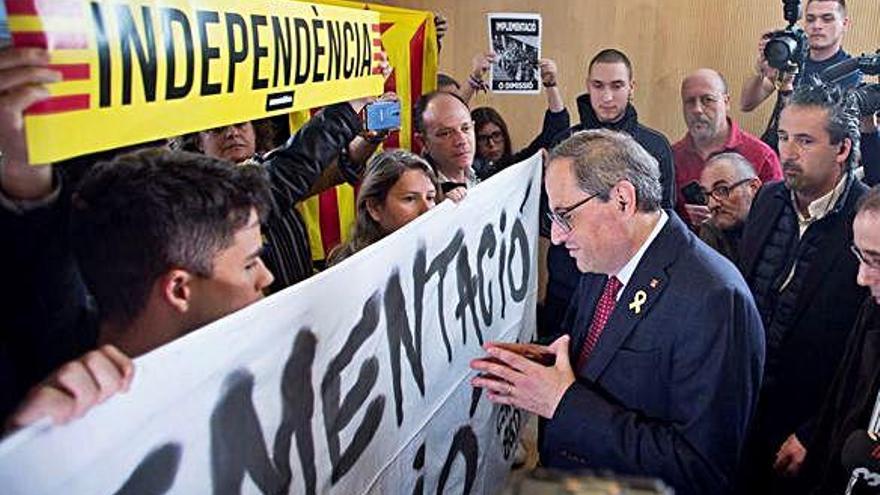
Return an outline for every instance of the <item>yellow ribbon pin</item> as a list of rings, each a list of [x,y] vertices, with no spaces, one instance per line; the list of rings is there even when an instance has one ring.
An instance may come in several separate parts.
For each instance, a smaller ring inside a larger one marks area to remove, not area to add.
[[[635,293],[633,300],[629,305],[629,309],[633,310],[635,314],[639,314],[641,310],[642,305],[646,302],[647,296],[646,292],[644,290],[640,290]]]

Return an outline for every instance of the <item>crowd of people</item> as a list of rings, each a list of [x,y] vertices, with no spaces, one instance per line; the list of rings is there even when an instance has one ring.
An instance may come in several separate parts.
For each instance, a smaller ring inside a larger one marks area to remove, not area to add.
[[[716,70],[699,67],[681,81],[680,97],[687,133],[673,144],[659,131],[641,124],[633,100],[636,70],[626,54],[612,47],[597,52],[586,65],[586,91],[576,98],[578,121],[573,124],[560,92],[556,62],[541,59],[539,70],[548,103],[540,133],[523,150],[514,149],[506,120],[492,107],[468,107],[496,54],[477,54],[465,85],[441,73],[437,90],[423,95],[411,111],[421,150],[377,150],[384,135],[364,130],[360,114],[373,97],[328,105],[281,143],[270,121],[247,121],[58,164],[29,163],[22,122],[24,109],[49,96],[45,85],[59,80],[44,49],[0,48],[0,227],[13,234],[1,251],[20,287],[4,301],[5,322],[0,350],[0,412],[10,431],[49,416],[57,423],[68,422],[128,386],[135,371],[132,359],[314,274],[306,228],[295,205],[343,181],[359,185],[352,236],[329,254],[328,265],[337,264],[396,231],[443,200],[461,201],[480,182],[542,149],[546,151],[540,234],[552,243],[541,265],[548,278],[539,313],[538,338],[556,358],[548,367],[489,342],[486,357],[472,361],[474,386],[486,389],[489,400],[518,407],[541,416],[540,461],[547,468],[604,470],[663,479],[681,493],[872,493],[841,457],[851,435],[859,434],[876,443],[880,422],[880,362],[877,358],[880,305],[880,139],[876,115],[860,115],[846,89],[860,83],[860,73],[834,85],[810,77],[849,56],[841,47],[849,22],[845,0],[808,0],[804,24],[810,47],[803,72],[782,75],[765,62],[762,36],[753,76],[746,81],[740,105],[749,112],[778,90],[777,111],[762,140],[731,119],[729,82]]]

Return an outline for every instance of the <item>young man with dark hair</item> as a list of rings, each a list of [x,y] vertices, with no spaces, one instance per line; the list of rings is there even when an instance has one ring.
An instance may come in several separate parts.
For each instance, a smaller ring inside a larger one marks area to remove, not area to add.
[[[18,376],[17,354],[37,356],[45,366],[53,368],[101,342],[104,346],[61,368],[32,393],[25,407],[10,422],[16,426],[48,414],[58,421],[66,420],[126,385],[131,376],[130,355],[135,357],[259,299],[273,278],[260,259],[263,242],[259,223],[269,214],[272,200],[265,172],[254,166],[237,167],[228,162],[197,154],[156,149],[122,155],[108,163],[99,164],[83,178],[78,191],[70,198],[69,185],[53,173],[51,165],[33,166],[28,160],[22,126],[23,109],[49,95],[41,84],[58,80],[58,75],[44,66],[49,60],[42,49],[9,49],[0,51],[0,63],[17,83],[0,96],[0,149],[4,150],[0,182],[3,225],[16,234],[2,246],[3,259],[26,277],[39,277],[39,284],[20,284],[17,297],[31,305],[26,308],[7,307],[10,321],[25,321],[18,313],[33,317],[35,305],[44,308],[46,327],[28,326],[15,329],[35,335],[4,334],[0,348],[0,365],[13,388],[3,390],[4,416],[22,383],[29,385],[34,377]],[[92,308],[81,280],[85,279],[98,308]]]
[[[588,92],[577,97],[577,101],[580,123],[559,135],[553,140],[557,143],[581,130],[605,129],[623,132],[630,135],[652,156],[658,161],[662,194],[662,208],[673,208],[676,200],[675,175],[672,150],[666,137],[660,133],[639,123],[636,110],[631,101],[636,87],[632,63],[624,53],[615,49],[603,49],[589,61],[586,83]],[[572,260],[561,246],[554,245],[549,248],[547,257],[548,283],[540,331],[555,335],[561,330],[559,326],[577,284],[579,274]],[[541,232],[543,237],[549,237],[549,224],[542,218]],[[546,197],[542,195],[542,208],[546,210]]]
[[[855,283],[858,263],[850,251],[855,204],[867,189],[852,173],[859,156],[859,124],[854,107],[839,88],[822,85],[805,85],[797,88],[781,114],[778,133],[784,181],[764,186],[753,203],[740,244],[740,265],[763,318],[767,342],[767,363],[764,382],[745,460],[742,493],[797,492],[788,486],[788,480],[799,472],[815,423],[816,416],[829,386],[865,291]]]

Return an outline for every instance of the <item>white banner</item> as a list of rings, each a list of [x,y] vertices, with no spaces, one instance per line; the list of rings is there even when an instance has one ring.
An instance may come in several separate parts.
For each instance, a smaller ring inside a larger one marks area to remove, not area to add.
[[[482,354],[480,343],[488,340],[529,341],[535,331],[537,222],[540,181],[540,154],[472,189],[463,204],[444,203],[398,232],[331,269],[135,360],[136,376],[129,392],[115,397],[65,427],[40,426],[21,431],[0,443],[0,484],[3,494],[224,493],[496,493],[506,479],[524,416],[519,410],[495,406],[470,386],[469,360]]]

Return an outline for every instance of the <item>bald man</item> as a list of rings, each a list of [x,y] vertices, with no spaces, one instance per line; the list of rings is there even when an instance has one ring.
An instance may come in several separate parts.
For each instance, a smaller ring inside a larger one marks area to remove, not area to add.
[[[681,87],[683,114],[688,130],[687,134],[673,145],[677,194],[678,199],[676,209],[682,217],[696,228],[711,217],[709,206],[689,204],[685,202],[681,189],[693,181],[698,181],[708,159],[715,154],[733,151],[745,157],[752,165],[758,177],[765,183],[781,180],[782,172],[778,157],[772,149],[756,137],[743,131],[728,115],[730,110],[728,85],[721,74],[711,69],[698,69],[683,80]]]

